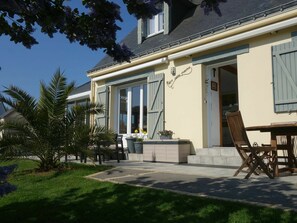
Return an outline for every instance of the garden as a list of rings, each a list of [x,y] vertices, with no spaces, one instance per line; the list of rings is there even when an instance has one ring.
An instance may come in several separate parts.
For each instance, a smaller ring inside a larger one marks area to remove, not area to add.
[[[100,105],[89,105],[85,107],[75,107],[65,112],[67,105],[67,97],[74,87],[73,83],[67,84],[66,79],[58,70],[49,85],[41,84],[41,95],[38,101],[17,87],[10,87],[4,92],[7,96],[1,95],[0,100],[21,114],[22,121],[17,120],[0,123],[0,130],[3,134],[0,143],[0,217],[1,223],[10,222],[109,222],[204,222],[240,222],[279,222],[288,223],[297,221],[297,216],[295,212],[256,206],[245,204],[179,194],[167,191],[96,181],[85,177],[89,175],[112,168],[111,166],[81,164],[65,162],[61,162],[63,156],[76,153],[82,154],[89,150],[90,146],[101,140],[107,140],[113,137],[113,134],[97,126],[93,128],[84,122],[86,112],[91,111],[102,112]]]
[[[297,214],[293,212],[238,203],[184,195],[166,191],[131,186],[97,181],[85,178],[85,176],[112,168],[109,166],[94,166],[82,164],[65,163],[63,169],[58,169],[45,172],[41,172],[37,170],[38,164],[36,161],[26,160],[16,160],[18,161],[1,162],[0,166],[17,164],[17,167],[7,180],[12,184],[16,186],[16,190],[0,198],[0,203],[1,223],[10,222],[108,222],[199,222],[207,223],[222,222],[237,222],[241,223],[254,222],[281,222],[286,223],[297,222]]]

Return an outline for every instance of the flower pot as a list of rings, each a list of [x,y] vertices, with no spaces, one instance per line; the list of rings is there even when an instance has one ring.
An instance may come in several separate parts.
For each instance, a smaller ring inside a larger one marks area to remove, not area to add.
[[[163,140],[172,139],[172,135],[160,135],[160,139]]]
[[[135,138],[129,137],[131,138],[126,138],[128,150],[129,153],[135,153],[135,150],[134,143],[136,140],[136,138]]]
[[[142,154],[143,152],[143,142],[136,142],[138,141],[134,142],[135,153],[136,152],[138,154]]]

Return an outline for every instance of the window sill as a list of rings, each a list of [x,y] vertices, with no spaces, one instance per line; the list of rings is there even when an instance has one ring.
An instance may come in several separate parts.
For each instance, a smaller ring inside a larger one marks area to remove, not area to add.
[[[161,31],[147,35],[146,38],[148,38],[158,35],[165,32],[163,31],[165,30],[161,30]]]

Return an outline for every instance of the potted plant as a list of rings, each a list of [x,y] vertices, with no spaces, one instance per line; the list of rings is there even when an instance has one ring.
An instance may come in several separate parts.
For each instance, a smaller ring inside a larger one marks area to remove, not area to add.
[[[137,138],[135,142],[134,143],[135,152],[138,154],[142,154],[143,152],[143,139],[141,138]]]
[[[136,138],[131,136],[126,138],[128,150],[129,153],[135,153],[135,150],[134,143],[136,140]]]
[[[168,139],[172,139],[172,135],[174,134],[172,130],[161,130],[163,131],[159,131],[158,134],[161,140]]]
[[[142,154],[143,152],[143,145],[144,137],[145,139],[147,135],[146,131],[142,130],[139,131],[139,134],[137,129],[136,131],[135,129],[135,133],[138,133],[136,136],[136,141],[134,143],[135,152],[138,154]]]

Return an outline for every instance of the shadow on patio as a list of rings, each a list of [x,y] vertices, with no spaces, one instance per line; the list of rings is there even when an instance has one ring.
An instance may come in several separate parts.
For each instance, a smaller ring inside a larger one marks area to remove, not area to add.
[[[290,176],[277,178],[272,180],[263,176],[256,176],[248,180],[242,179],[242,176],[236,177],[209,177],[196,175],[168,172],[164,172],[156,170],[141,169],[137,169],[129,167],[117,167],[117,168],[96,174],[91,176],[91,178],[99,180],[125,184],[169,190],[196,196],[205,196],[214,198],[244,202],[278,208],[291,209],[297,211],[297,191],[296,176]]]

